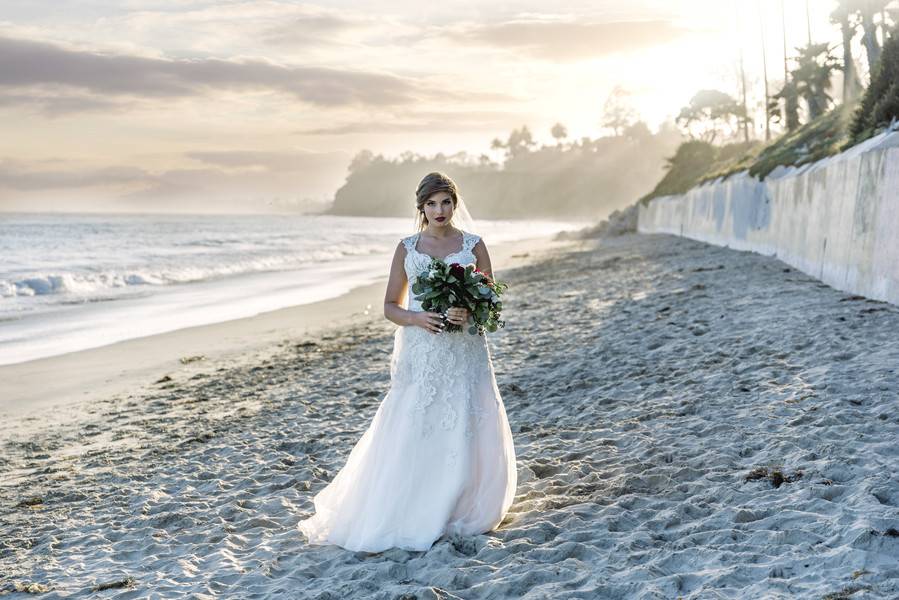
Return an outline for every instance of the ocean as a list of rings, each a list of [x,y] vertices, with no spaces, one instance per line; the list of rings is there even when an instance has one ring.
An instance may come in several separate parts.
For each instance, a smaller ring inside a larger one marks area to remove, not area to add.
[[[399,239],[414,232],[413,219],[306,215],[186,215],[46,214],[0,213],[0,365],[27,361],[187,327],[231,320],[282,308],[337,297],[353,288],[387,277],[391,257]],[[546,221],[478,221],[479,234],[492,244],[547,235],[584,224]]]

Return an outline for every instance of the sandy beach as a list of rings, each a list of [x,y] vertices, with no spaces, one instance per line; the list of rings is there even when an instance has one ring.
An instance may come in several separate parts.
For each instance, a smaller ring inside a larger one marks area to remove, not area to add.
[[[0,369],[5,388],[0,466],[0,596],[54,598],[197,598],[552,599],[899,598],[899,411],[899,308],[837,291],[775,259],[665,235],[629,236],[494,253],[498,276],[509,283],[505,328],[489,337],[497,378],[515,439],[519,484],[512,510],[497,530],[468,538],[442,538],[426,553],[395,550],[374,554],[306,544],[295,524],[312,512],[312,496],[335,475],[387,392],[394,325],[381,317],[382,286],[373,286],[323,306],[297,307],[238,322],[155,336],[30,366],[54,398],[41,400],[17,365]]]

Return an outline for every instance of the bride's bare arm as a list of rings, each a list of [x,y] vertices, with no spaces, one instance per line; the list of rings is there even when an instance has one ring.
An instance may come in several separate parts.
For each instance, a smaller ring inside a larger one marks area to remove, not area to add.
[[[387,319],[401,326],[419,326],[433,333],[440,333],[442,321],[440,316],[436,313],[430,312],[412,311],[402,308],[401,304],[406,293],[408,284],[404,265],[406,250],[401,241],[397,247],[392,261],[385,295],[384,308],[384,314]]]
[[[473,252],[476,258],[476,265],[479,270],[487,274],[493,280],[493,275],[491,262],[489,254],[484,241],[480,239],[473,249]]]

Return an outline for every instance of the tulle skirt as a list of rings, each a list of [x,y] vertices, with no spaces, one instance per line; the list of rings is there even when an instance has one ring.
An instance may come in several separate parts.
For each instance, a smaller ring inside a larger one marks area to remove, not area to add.
[[[394,547],[416,551],[427,551],[441,535],[471,535],[487,532],[499,525],[512,503],[517,483],[516,460],[510,428],[484,341],[482,353],[455,344],[473,344],[467,333],[433,335],[418,328],[399,328],[395,349],[391,385],[369,426],[352,449],[344,465],[329,484],[314,496],[315,514],[297,524],[311,544],[335,544],[353,551],[379,552]],[[479,368],[450,373],[448,377],[437,377],[439,388],[429,378],[399,377],[405,352],[415,352],[415,341],[432,346],[427,351],[439,351],[438,344],[449,345],[443,357],[462,351],[467,361],[480,361]]]

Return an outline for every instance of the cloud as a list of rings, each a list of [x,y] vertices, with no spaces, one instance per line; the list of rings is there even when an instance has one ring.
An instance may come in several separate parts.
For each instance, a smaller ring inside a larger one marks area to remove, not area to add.
[[[258,199],[313,197],[330,198],[345,178],[349,157],[343,153],[309,154],[305,162],[296,162],[296,153],[287,153],[283,156],[264,156],[270,153],[248,153],[222,151],[206,157],[213,163],[226,163],[223,167],[184,168],[167,170],[149,179],[138,189],[130,189],[115,196],[123,206],[182,210],[188,207],[204,211],[222,208],[249,210],[258,205]],[[248,170],[235,170],[235,166],[260,165],[264,167]],[[203,156],[203,152],[188,154]],[[292,168],[287,167],[292,158]]]
[[[52,169],[35,169],[23,162],[10,159],[0,159],[0,187],[18,190],[39,190],[75,188],[110,185],[127,184],[144,181],[151,177],[149,173],[137,167],[123,166],[113,166],[97,169],[91,169],[79,171],[68,171]]]
[[[176,169],[166,171],[151,177],[147,177],[140,188],[118,194],[116,200],[135,205],[145,204],[149,205],[156,204],[163,208],[171,208],[172,202],[189,198],[198,201],[208,194],[209,185],[215,183],[222,184],[226,181],[233,180],[233,175],[229,174],[218,169]]]
[[[424,132],[457,132],[461,130],[480,130],[507,127],[531,117],[511,111],[430,111],[407,114],[395,119],[372,119],[316,128],[295,131],[296,134],[321,136],[328,135],[347,135],[358,134]]]
[[[372,121],[360,121],[325,127],[302,130],[294,132],[303,135],[341,135],[383,133],[401,133],[413,131],[420,131],[428,127],[429,122],[394,122]],[[444,130],[452,130],[456,128],[447,123]]]
[[[240,179],[252,176],[240,170],[253,166],[256,171],[292,177],[314,177],[324,171],[342,171],[349,160],[349,155],[343,151],[317,152],[301,150],[281,152],[275,151],[219,150],[215,151],[190,151],[182,153],[185,157],[220,168],[194,168],[176,169],[155,173],[135,166],[117,165],[91,169],[78,169],[46,168],[47,164],[64,164],[69,161],[58,159],[47,159],[36,161],[24,161],[8,158],[0,160],[0,188],[23,190],[55,189],[128,184],[140,184],[156,186],[175,185],[184,187],[204,182],[208,183],[220,180],[224,176]]]
[[[347,155],[343,152],[329,152],[319,153],[306,151],[286,152],[280,152],[233,150],[226,151],[192,151],[184,154],[189,158],[202,162],[228,168],[251,167],[262,168],[271,172],[294,171],[302,170],[307,171],[313,171],[319,168],[332,165],[336,162],[347,161]]]
[[[344,180],[350,157],[346,152],[314,152],[305,150],[279,151],[237,150],[202,150],[183,152],[178,160],[183,163],[186,158],[207,164],[154,171],[131,165],[114,165],[97,168],[83,168],[75,161],[63,159],[23,160],[0,158],[0,210],[33,210],[40,207],[49,210],[92,210],[201,211],[233,210],[240,212],[266,209],[271,199],[329,198]]]
[[[108,114],[112,112],[122,112],[134,107],[129,104],[101,97],[81,94],[61,95],[53,95],[45,93],[8,93],[0,95],[0,106],[27,106],[33,111],[49,118],[64,116],[73,113],[97,113]]]
[[[364,27],[368,25],[360,20],[332,13],[316,13],[302,15],[288,19],[287,22],[265,28],[260,34],[261,41],[270,45],[305,47],[314,45],[319,46],[331,43],[344,34]]]
[[[611,22],[598,23],[532,19],[511,21],[491,25],[465,26],[446,31],[446,35],[456,41],[473,45],[483,45],[523,52],[533,57],[561,62],[589,59],[621,52],[629,52],[664,44],[685,35],[688,31],[663,20]]]
[[[412,81],[388,74],[319,67],[296,67],[280,65],[258,59],[228,60],[213,58],[175,60],[105,53],[64,47],[46,42],[4,37],[0,37],[0,96],[7,105],[22,95],[21,89],[59,87],[77,90],[99,96],[98,102],[109,101],[109,96],[134,96],[146,98],[165,98],[200,96],[212,91],[243,91],[266,90],[288,94],[303,102],[324,107],[354,105],[385,106],[406,104],[433,93],[420,88]],[[70,108],[77,107],[77,101],[70,100]],[[15,92],[3,94],[4,88]],[[60,97],[67,97],[63,89]]]

